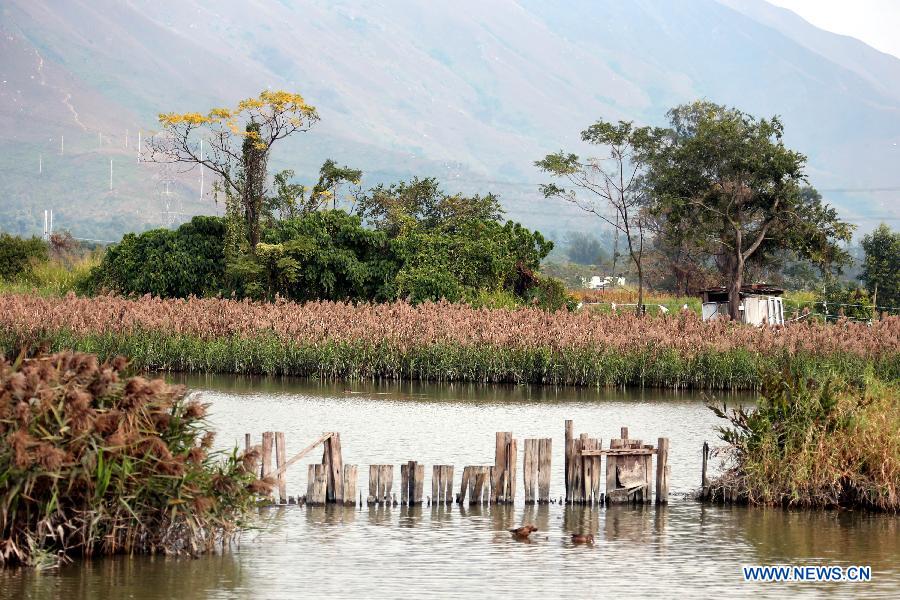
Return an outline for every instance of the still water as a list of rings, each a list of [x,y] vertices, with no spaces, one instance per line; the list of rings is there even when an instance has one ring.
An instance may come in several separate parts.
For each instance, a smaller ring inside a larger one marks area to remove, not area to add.
[[[340,431],[344,462],[360,465],[358,489],[367,490],[368,463],[455,464],[457,486],[463,465],[493,463],[495,431],[513,431],[516,438],[553,437],[552,496],[563,495],[562,455],[565,418],[574,419],[575,430],[609,441],[626,425],[630,436],[653,444],[660,435],[670,438],[670,504],[666,507],[565,508],[557,504],[525,507],[520,480],[516,506],[471,508],[467,507],[281,507],[261,510],[259,530],[244,535],[239,545],[225,554],[193,560],[139,557],[98,560],[65,567],[56,574],[37,575],[26,571],[0,575],[0,596],[34,598],[251,598],[314,597],[353,598],[415,596],[448,597],[546,596],[591,597],[620,592],[633,597],[734,597],[761,596],[900,597],[900,517],[859,512],[814,512],[701,506],[688,497],[700,480],[700,450],[704,439],[714,443],[717,418],[704,406],[712,399],[699,394],[652,391],[604,391],[533,387],[333,384],[207,376],[180,379],[210,402],[211,418],[221,448],[243,443],[244,432],[285,431],[288,456],[299,451],[324,431]],[[873,576],[870,583],[744,583],[741,565],[871,565]],[[288,470],[288,495],[305,494],[306,463],[318,460],[316,453]],[[533,522],[539,529],[529,544],[513,540],[506,529]],[[571,533],[594,533],[594,546],[574,546]],[[717,396],[728,404],[753,403],[749,396]],[[430,492],[430,469],[427,465],[425,491]]]

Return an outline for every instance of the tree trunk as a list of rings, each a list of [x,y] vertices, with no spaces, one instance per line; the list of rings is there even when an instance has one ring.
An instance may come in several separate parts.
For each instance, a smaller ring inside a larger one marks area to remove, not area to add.
[[[642,266],[640,260],[635,260],[638,276],[638,287],[637,310],[637,314],[640,316],[643,312],[643,283]]]
[[[741,256],[731,258],[729,266],[731,270],[728,285],[728,301],[729,315],[732,320],[741,321],[741,316],[740,305],[741,301],[740,296],[743,280],[744,262]]]

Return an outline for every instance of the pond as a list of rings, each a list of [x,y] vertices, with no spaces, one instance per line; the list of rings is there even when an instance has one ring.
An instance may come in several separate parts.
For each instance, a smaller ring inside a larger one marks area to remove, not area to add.
[[[706,596],[817,595],[826,590],[836,597],[900,597],[900,517],[862,512],[813,511],[702,506],[689,497],[699,484],[702,441],[715,445],[717,418],[705,405],[711,399],[703,394],[637,390],[620,391],[520,386],[324,384],[285,379],[197,376],[176,378],[204,394],[220,448],[243,443],[244,432],[285,431],[288,457],[299,451],[324,431],[340,431],[344,462],[360,465],[358,489],[367,490],[368,464],[398,464],[412,459],[426,464],[425,494],[430,494],[430,464],[454,464],[457,488],[463,465],[493,463],[495,431],[511,431],[518,437],[553,437],[552,497],[563,496],[562,457],[565,419],[574,419],[575,430],[608,441],[627,425],[631,437],[655,444],[657,436],[670,438],[670,505],[569,508],[558,505],[524,506],[520,473],[516,505],[492,507],[274,507],[260,511],[260,528],[243,536],[239,545],[224,554],[192,560],[145,557],[103,559],[67,566],[54,575],[23,571],[0,575],[0,597],[55,598],[127,597],[136,599],[316,596],[353,597],[534,595],[582,597],[621,592],[634,597]],[[744,583],[742,565],[871,565],[871,583]],[[305,494],[307,464],[320,458],[318,450],[287,471],[288,495]],[[514,540],[506,529],[533,522],[539,529],[529,544]],[[753,404],[750,395],[718,395],[717,402]],[[594,534],[594,545],[572,545],[571,534]],[[400,487],[395,467],[394,491]]]

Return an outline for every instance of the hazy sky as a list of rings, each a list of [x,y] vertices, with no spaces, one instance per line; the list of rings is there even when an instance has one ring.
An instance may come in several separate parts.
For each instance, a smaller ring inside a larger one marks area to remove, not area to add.
[[[900,57],[900,0],[768,0],[770,3],[790,9],[817,27],[837,33],[854,37],[881,51]]]

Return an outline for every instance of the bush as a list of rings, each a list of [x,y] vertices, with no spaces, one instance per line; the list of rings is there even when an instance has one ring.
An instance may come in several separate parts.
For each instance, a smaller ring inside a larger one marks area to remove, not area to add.
[[[36,237],[26,239],[0,232],[0,280],[11,281],[15,279],[28,276],[32,271],[36,263],[46,262],[48,258],[48,251],[47,246],[43,241]]]
[[[80,291],[91,293],[114,292],[129,295],[149,294],[162,297],[178,297],[214,295],[225,291],[224,220],[218,217],[198,216],[175,230],[158,229],[139,234],[126,234],[121,242],[109,248],[99,266],[93,269]]]
[[[726,455],[731,462],[728,469],[710,486],[713,499],[734,498],[754,504],[777,504],[815,507],[862,506],[887,510],[900,510],[900,386],[869,380],[859,387],[834,378],[810,379],[795,370],[788,369],[765,377],[757,409],[738,408],[727,413],[725,408],[711,407],[717,415],[730,421],[731,427],[719,427],[720,436],[728,445]]]
[[[142,552],[195,555],[227,542],[243,524],[243,515],[254,503],[255,494],[266,488],[252,473],[253,455],[209,453],[213,437],[204,424],[205,405],[186,397],[182,388],[138,377],[122,380],[123,358],[99,365],[96,356],[69,352],[6,363],[0,359],[0,545],[0,565],[38,564],[41,560],[67,556]]]

